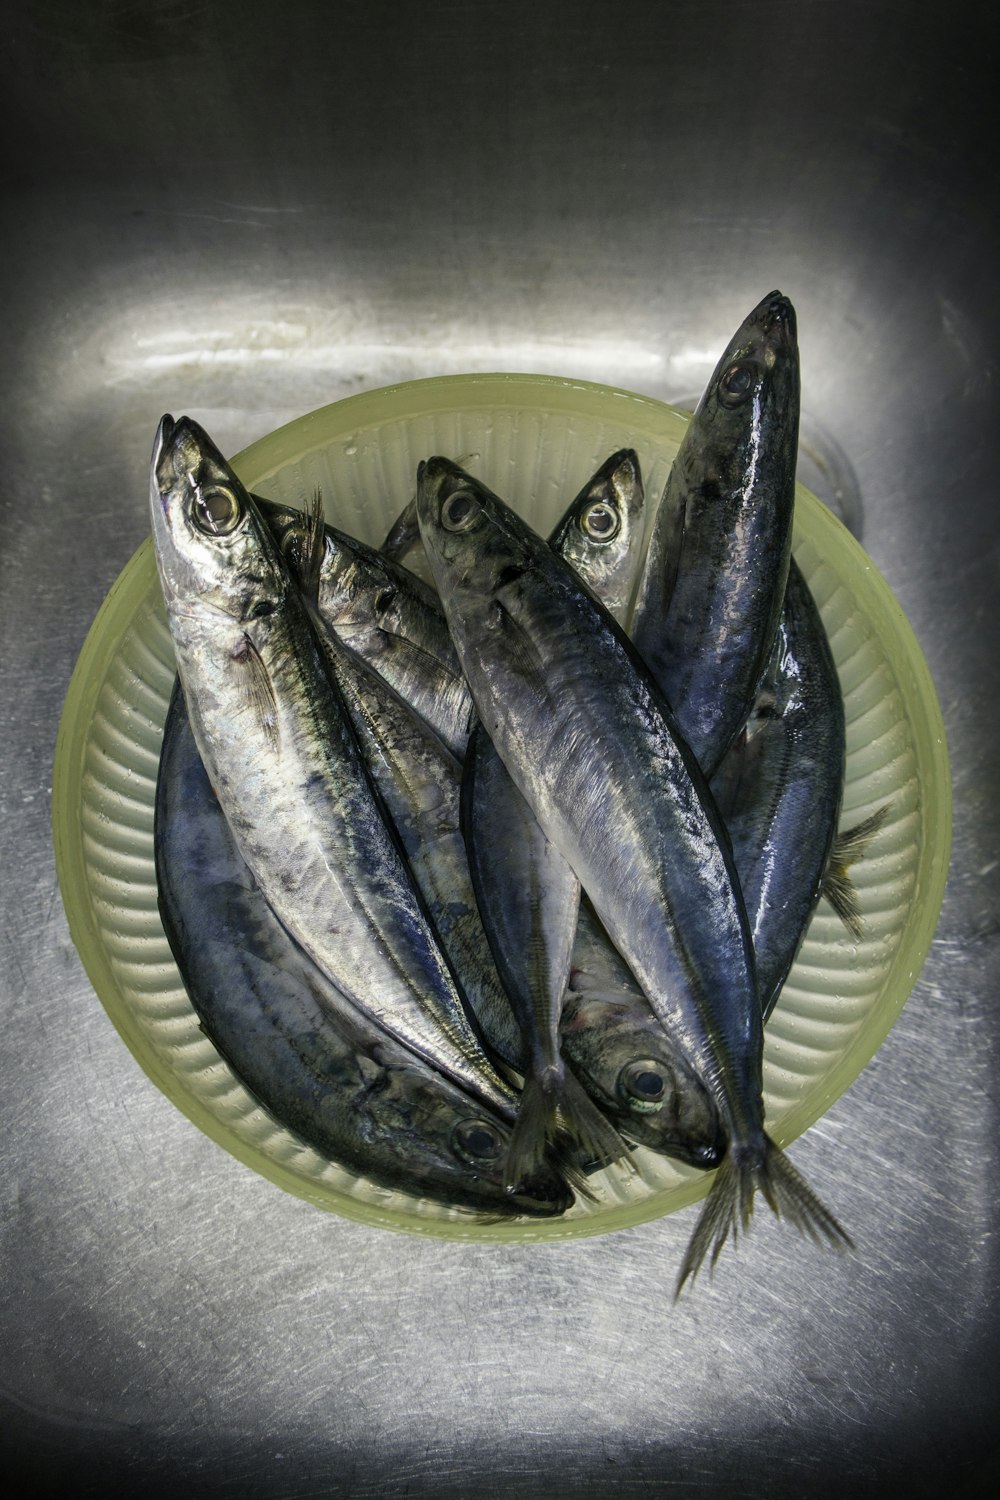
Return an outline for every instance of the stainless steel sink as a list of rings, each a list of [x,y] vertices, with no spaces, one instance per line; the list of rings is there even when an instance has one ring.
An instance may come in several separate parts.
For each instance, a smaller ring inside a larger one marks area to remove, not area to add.
[[[3,239],[6,349],[2,439],[3,865],[0,1451],[25,1492],[262,1496],[807,1496],[992,1494],[996,1476],[998,1064],[997,362],[995,63],[1000,36],[992,8],[875,0],[527,5],[192,5],[186,0],[38,0],[9,7]],[[138,1069],[101,1008],[70,942],[55,879],[48,818],[54,736],[68,677],[96,607],[146,531],[147,459],[161,412],[194,414],[230,453],[292,416],[359,390],[422,375],[482,369],[563,372],[681,401],[694,395],[744,312],[775,285],[795,300],[803,355],[804,476],[845,515],[894,589],[928,656],[948,725],[956,798],[952,876],[934,946],[897,1025],[863,1076],[794,1150],[797,1163],[858,1240],[857,1256],[836,1262],[767,1217],[676,1307],[671,1292],[692,1213],[595,1240],[536,1248],[423,1243],[323,1215],[255,1176],[196,1131]]]

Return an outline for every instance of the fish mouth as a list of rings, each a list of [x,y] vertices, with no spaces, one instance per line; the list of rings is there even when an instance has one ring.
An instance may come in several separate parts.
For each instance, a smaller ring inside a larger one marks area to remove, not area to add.
[[[417,489],[415,507],[418,524],[422,519],[425,523],[432,515],[438,501],[446,498],[445,481],[450,478],[454,484],[461,479],[461,471],[446,457],[436,455],[420,462],[417,471]]]
[[[458,481],[464,481],[465,476],[461,468],[447,457],[440,455],[435,455],[423,461],[418,465],[418,486],[421,480],[431,483],[447,476]]]
[[[772,344],[779,344],[788,349],[794,348],[797,341],[797,321],[795,311],[790,299],[776,290],[763,300],[761,307],[763,332]]]
[[[185,415],[176,420],[168,413],[161,418],[154,443],[151,465],[152,482],[159,491],[161,504],[165,513],[170,495],[179,486],[190,488],[210,480],[222,483],[231,483],[234,477],[226,461],[214,443],[197,421]]]
[[[160,501],[165,513],[170,491],[184,470],[191,467],[184,452],[185,446],[190,447],[192,438],[192,420],[186,417],[175,420],[171,414],[165,414],[161,419],[154,442],[151,466],[151,473],[160,493]]]
[[[151,473],[159,478],[161,472],[164,454],[170,445],[177,425],[172,415],[164,414],[161,418],[155,437],[151,459]]]
[[[640,477],[640,473],[638,456],[634,449],[624,448],[614,453],[597,471],[587,490],[595,488],[599,482],[606,479],[614,479],[620,487],[637,487]]]

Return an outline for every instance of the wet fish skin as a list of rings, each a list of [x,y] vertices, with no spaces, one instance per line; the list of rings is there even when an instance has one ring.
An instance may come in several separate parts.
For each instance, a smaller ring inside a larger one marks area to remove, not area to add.
[[[625,636],[571,572],[509,508],[447,460],[435,457],[424,465],[418,485],[418,509],[423,539],[480,717],[513,779],[546,833],[572,865],[606,929],[654,1006],[671,1005],[665,1021],[707,1079],[720,1071],[701,1011],[715,991],[711,1030],[727,1027],[732,1033],[728,1046],[746,1080],[724,1103],[733,1129],[753,1106],[753,1044],[761,1041],[759,1007],[746,1000],[754,994],[752,950],[721,825],[696,765],[670,728],[668,713]],[[648,934],[637,954],[633,931]]]
[[[511,1146],[511,1179],[530,1166],[559,1128],[566,1129],[595,1159],[609,1162],[623,1158],[623,1145],[591,1103],[563,1059],[560,1044],[560,1018],[568,982],[579,909],[579,883],[573,870],[544,834],[479,723],[471,735],[465,761],[462,810],[471,875],[486,934],[523,1038],[524,1092]],[[581,580],[621,616],[631,596],[642,533],[643,486],[636,452],[621,449],[610,456],[585,483],[552,532],[548,545],[574,567]]]
[[[836,668],[819,612],[804,577],[793,559],[789,572],[782,613],[772,656],[745,731],[726,755],[711,785],[729,832],[753,939],[763,1019],[771,1014],[820,896],[836,833],[844,779],[845,739],[843,700]]]
[[[171,948],[203,1030],[271,1116],[323,1156],[383,1186],[473,1210],[490,1218],[558,1215],[571,1205],[572,1195],[549,1164],[514,1195],[506,1189],[501,1172],[510,1130],[497,1116],[395,1042],[352,1006],[292,941],[269,908],[239,854],[194,744],[181,692],[176,688],[165,723],[155,807],[155,848],[160,911]]]
[[[673,1055],[663,1033],[623,965],[604,940],[605,955],[600,956],[598,936],[592,937],[581,960],[581,946],[586,918],[582,915],[573,950],[574,962],[586,964],[587,985],[578,966],[576,983],[581,987],[567,996],[572,1021],[560,1033],[561,1046],[570,1064],[610,1113],[616,1126],[631,1120],[630,1139],[695,1165],[712,1165],[718,1157],[718,1122],[709,1098],[682,1061]],[[407,777],[415,785],[409,810],[386,784],[383,790],[434,921],[474,1010],[488,1050],[522,1075],[528,1069],[523,1042],[507,993],[487,956],[488,972],[479,973],[486,942],[471,885],[460,830],[459,767],[426,727],[409,724],[389,688],[368,681],[372,674],[361,671],[355,692],[344,682],[345,698],[360,716],[369,715],[375,736],[370,753],[387,765],[399,758],[406,735],[415,733],[414,764]],[[664,1103],[635,1122],[628,1098],[618,1090],[619,1076],[642,1059],[656,1058],[670,1084]],[[387,695],[381,710],[372,708],[369,692]],[[495,842],[504,838],[494,818],[490,824]],[[489,763],[506,775],[495,753]],[[495,909],[502,915],[510,909],[504,902]],[[529,810],[514,788],[519,804]],[[542,837],[532,817],[536,837]]]
[[[748,716],[774,642],[789,562],[799,413],[799,367],[795,315],[790,300],[776,291],[757,304],[726,347],[681,441],[655,518],[630,632],[702,770],[711,777]]]
[[[430,725],[370,666],[331,632],[322,639],[329,665],[352,720],[365,761],[399,838],[463,997],[471,1027],[490,1056],[516,1068],[520,1060],[511,1007],[490,953],[472,883],[461,825],[461,765]]]
[[[325,526],[314,607],[323,625],[378,671],[403,698],[429,722],[455,756],[463,757],[474,714],[471,699],[454,652],[441,608],[431,588],[405,566],[337,528]],[[301,574],[309,541],[309,524],[304,513],[254,496],[271,531],[294,570]]]
[[[364,767],[350,721],[334,686],[290,574],[248,493],[197,423],[165,417],[156,438],[151,472],[151,512],[156,555],[179,671],[198,748],[241,852],[278,918],[332,982],[398,1040],[509,1119],[515,1114],[516,1096],[482,1054],[399,845]]]
[[[529,1070],[522,1037],[509,1000],[507,955],[512,947],[494,948],[507,982],[502,983],[487,945],[461,830],[461,796],[467,789],[458,764],[425,723],[379,677],[342,644],[331,642],[332,666],[370,766],[428,904],[429,912],[461,985],[470,1000],[487,1052],[522,1074]],[[572,1066],[578,1057],[586,1061],[586,1076],[612,1100],[611,1113],[624,1117],[628,1111],[615,1091],[618,1075],[639,1057],[650,1055],[654,1030],[660,1053],[667,1051],[663,1034],[635,989],[613,993],[614,1014],[591,1003],[577,1005],[566,1050]],[[703,1164],[705,1128],[698,1110],[700,1099],[690,1102],[697,1083],[686,1079],[687,1093],[674,1085],[664,1106],[643,1120],[632,1138],[696,1164]],[[505,779],[504,794],[512,794],[533,826],[518,835],[543,840],[540,829],[487,741],[490,768]],[[576,926],[578,884],[559,855],[544,841],[547,852],[571,878],[570,949]],[[531,1180],[535,1165],[521,1157],[508,1180]],[[494,846],[503,840],[499,805],[488,821]],[[501,894],[491,909],[501,921],[514,908]],[[588,1146],[595,1156],[607,1158],[612,1142]],[[679,1064],[664,1063],[664,1076],[674,1077]],[[466,764],[469,768],[478,734],[473,735]],[[513,946],[522,940],[519,932],[509,940]]]
[[[854,938],[862,937],[864,929],[849,866],[862,857],[888,815],[889,803],[852,828],[838,832],[845,766],[845,729],[842,691],[823,623],[804,577],[792,559],[775,647],[749,721],[712,779],[712,789],[729,831],[753,937],[762,1010],[766,1022],[773,1010],[820,898],[825,895]]]
[[[850,1241],[765,1131],[762,1090],[763,1031],[749,930],[724,829],[701,772],[630,640],[543,542],[499,499],[445,459],[436,456],[422,464],[418,477],[418,515],[425,548],[480,718],[543,829],[572,865],[597,913],[661,1021],[717,1104],[728,1147],[682,1263],[677,1292],[710,1254],[713,1264],[727,1239],[747,1226],[758,1187],[775,1212],[839,1249]]]

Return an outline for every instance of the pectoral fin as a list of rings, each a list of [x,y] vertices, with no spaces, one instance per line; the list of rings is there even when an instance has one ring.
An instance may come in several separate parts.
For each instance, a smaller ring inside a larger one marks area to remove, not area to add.
[[[244,634],[241,645],[233,654],[233,660],[241,665],[244,675],[242,685],[243,701],[253,715],[259,730],[264,736],[272,749],[277,749],[279,739],[276,698],[269,673],[258,651],[248,634]]]
[[[822,893],[853,936],[860,941],[864,929],[856,890],[849,874],[850,867],[863,857],[869,845],[885,823],[892,803],[886,803],[874,813],[853,828],[837,834],[822,885]]]

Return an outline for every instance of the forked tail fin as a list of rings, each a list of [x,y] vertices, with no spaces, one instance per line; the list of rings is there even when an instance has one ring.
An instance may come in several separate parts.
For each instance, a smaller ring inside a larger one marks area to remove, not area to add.
[[[759,1189],[777,1217],[786,1219],[818,1244],[826,1244],[838,1252],[854,1249],[853,1243],[838,1222],[815,1195],[783,1152],[765,1135],[765,1149],[762,1159],[731,1147],[718,1171],[686,1251],[675,1289],[675,1301],[688,1280],[694,1281],[706,1256],[710,1255],[710,1269],[714,1267],[730,1233],[735,1245],[741,1230],[746,1234],[751,1220],[755,1191]]]
[[[603,1167],[617,1160],[630,1160],[628,1147],[611,1124],[602,1114],[570,1070],[564,1066],[559,1070],[548,1068],[526,1078],[517,1118],[510,1137],[505,1167],[505,1181],[508,1187],[514,1187],[541,1164],[545,1156],[547,1142],[559,1141],[564,1158],[570,1144]]]

